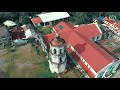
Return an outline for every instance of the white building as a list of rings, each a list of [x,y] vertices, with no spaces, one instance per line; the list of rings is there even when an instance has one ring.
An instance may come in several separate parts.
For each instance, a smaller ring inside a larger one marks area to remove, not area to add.
[[[119,36],[120,34],[120,22],[118,22],[114,19],[109,18],[105,17],[103,21],[105,23],[101,25],[104,26],[110,30],[115,34]]]
[[[3,24],[8,27],[13,26],[17,25],[16,24],[16,23],[10,20],[6,20]]]
[[[56,22],[59,22],[60,20],[64,20],[69,18],[71,16],[66,12],[51,12],[47,13],[43,13],[36,15],[37,17],[36,18],[32,18],[31,20],[34,26],[37,27],[34,25],[38,25],[38,26],[43,23],[45,27],[45,25],[51,25]]]

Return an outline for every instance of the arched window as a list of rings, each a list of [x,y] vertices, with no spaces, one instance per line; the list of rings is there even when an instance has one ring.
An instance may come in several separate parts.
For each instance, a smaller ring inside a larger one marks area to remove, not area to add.
[[[62,62],[62,58],[60,56],[60,64]]]
[[[62,49],[60,49],[60,55],[62,53]]]
[[[54,49],[54,54],[56,54],[56,49]]]

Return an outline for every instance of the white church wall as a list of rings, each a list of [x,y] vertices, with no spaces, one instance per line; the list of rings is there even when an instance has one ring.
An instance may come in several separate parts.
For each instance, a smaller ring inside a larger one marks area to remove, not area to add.
[[[49,64],[49,67],[52,73],[56,72],[54,73],[60,73],[64,72],[66,65],[67,59],[66,61],[66,57],[65,46],[66,48],[65,44],[64,44],[60,46],[54,46],[50,44],[50,53],[49,51],[50,56],[50,60],[48,60]]]

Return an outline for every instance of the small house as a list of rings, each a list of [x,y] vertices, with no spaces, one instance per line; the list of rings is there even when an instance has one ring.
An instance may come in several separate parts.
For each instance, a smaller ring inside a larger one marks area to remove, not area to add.
[[[24,37],[25,39],[25,33],[23,28],[19,26],[15,25],[17,26],[15,26],[8,31],[10,32],[13,42],[17,44],[26,43],[27,43],[27,40],[23,40]]]
[[[101,24],[105,27],[109,29],[108,30],[112,32],[111,34],[113,33],[119,36],[120,34],[120,22],[117,21],[117,20],[110,18],[105,17],[103,20],[103,23],[105,24]],[[111,36],[113,35],[109,35]]]

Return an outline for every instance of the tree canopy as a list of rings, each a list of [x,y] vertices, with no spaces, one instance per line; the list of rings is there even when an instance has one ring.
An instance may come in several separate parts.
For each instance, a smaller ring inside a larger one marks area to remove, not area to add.
[[[70,21],[76,24],[80,24],[89,23],[93,22],[93,19],[99,16],[103,16],[116,15],[116,17],[119,21],[120,19],[120,12],[67,12],[69,13],[71,17],[70,16]],[[8,20],[13,20],[15,22],[20,22],[18,21],[22,19],[24,23],[28,23],[29,21],[29,16],[33,17],[37,14],[42,13],[40,12],[0,12],[0,23],[3,23],[4,21],[10,19]]]
[[[71,14],[70,21],[74,22],[74,23],[79,25],[80,24],[88,23],[92,23],[94,18],[96,18],[100,16],[104,16],[115,15],[118,20],[120,20],[120,12],[69,12],[70,16]]]
[[[29,22],[28,21],[28,17],[31,16],[32,17],[39,13],[42,13],[40,12],[0,12],[0,23],[1,25],[4,21],[9,20],[13,20],[15,22],[20,22],[18,21],[22,18],[25,23]]]

